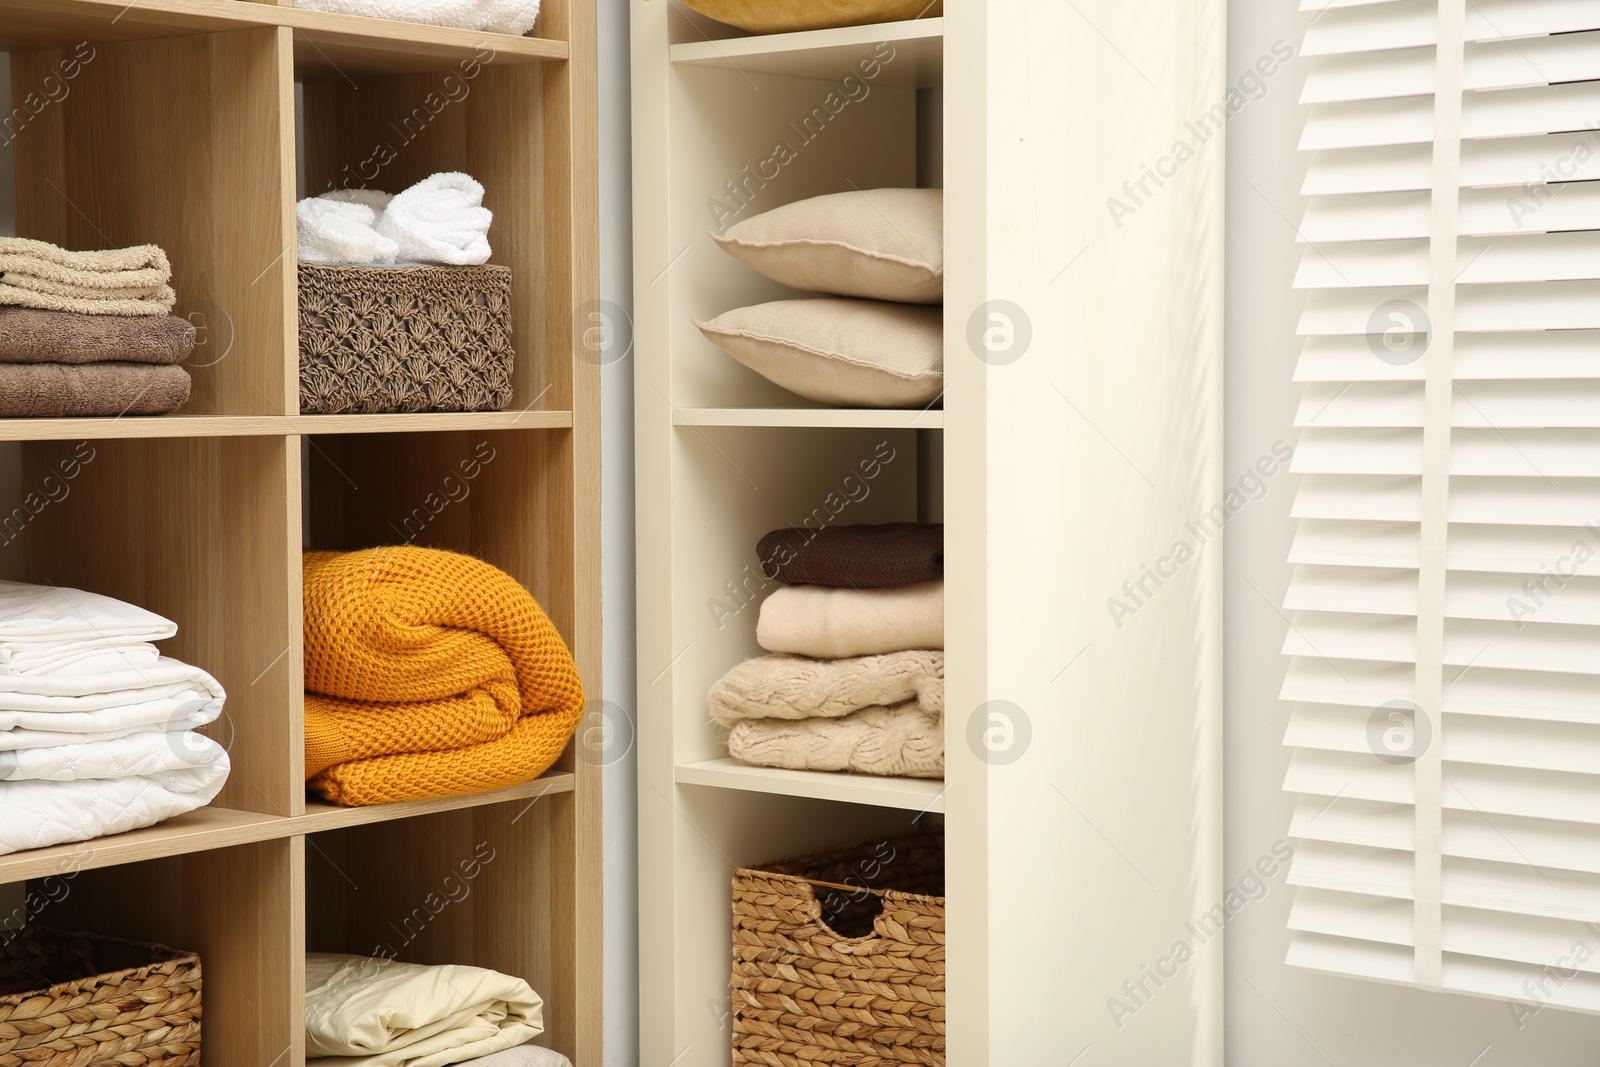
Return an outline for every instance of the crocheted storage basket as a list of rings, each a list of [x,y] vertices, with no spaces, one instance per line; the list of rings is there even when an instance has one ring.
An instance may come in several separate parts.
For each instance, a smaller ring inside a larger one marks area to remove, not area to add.
[[[27,926],[0,945],[0,1064],[33,1067],[106,1067],[136,1064],[146,1067],[199,1067],[201,1060],[201,967],[199,957],[160,945]]]
[[[512,398],[511,270],[501,266],[438,267],[434,266],[378,267],[298,264],[299,296],[300,411],[305,414],[375,413],[431,411],[492,411],[506,409]]]
[[[933,833],[872,841],[736,871],[733,880],[734,929],[732,987],[733,1063],[796,1067],[833,1064],[873,1067],[945,1064],[945,951],[943,834]]]

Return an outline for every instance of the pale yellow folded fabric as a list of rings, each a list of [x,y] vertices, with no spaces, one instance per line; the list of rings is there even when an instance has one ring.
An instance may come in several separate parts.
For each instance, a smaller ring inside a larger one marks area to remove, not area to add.
[[[542,999],[523,980],[487,969],[455,965],[426,966],[358,956],[310,952],[306,959],[306,1053],[308,1062],[324,1067],[442,1067],[524,1044],[542,1033]]]
[[[762,603],[757,629],[757,642],[766,650],[825,659],[874,655],[911,650],[944,649],[943,581],[904,586],[864,590],[811,586],[788,586],[778,589]]]
[[[176,297],[170,286],[171,268],[163,249],[154,245],[95,251],[71,251],[46,242],[22,238],[0,238],[0,304],[84,314],[132,315],[166,315],[173,307]]]

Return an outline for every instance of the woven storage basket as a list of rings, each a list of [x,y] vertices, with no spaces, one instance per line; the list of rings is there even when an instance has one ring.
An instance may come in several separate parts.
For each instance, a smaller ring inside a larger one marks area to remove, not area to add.
[[[512,400],[511,270],[502,266],[410,267],[333,266],[305,263],[298,264],[299,349],[301,413],[316,414],[504,410]]]
[[[201,1034],[201,966],[198,956],[158,945],[28,926],[0,945],[0,1067],[199,1067]]]
[[[736,871],[733,881],[734,928],[732,990],[733,1063],[779,1067],[933,1065],[945,1064],[945,960],[942,834],[934,833],[868,842]]]

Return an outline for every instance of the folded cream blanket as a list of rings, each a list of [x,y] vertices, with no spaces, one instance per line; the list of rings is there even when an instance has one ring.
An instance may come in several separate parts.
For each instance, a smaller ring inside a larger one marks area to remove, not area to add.
[[[761,605],[756,637],[759,644],[768,651],[822,658],[854,657],[918,649],[944,649],[943,581],[889,588],[860,590],[809,586],[786,586],[773,592]]]
[[[84,314],[133,315],[166,315],[176,300],[170,285],[171,268],[163,250],[154,245],[95,251],[69,251],[51,243],[23,238],[0,238],[0,304]]]
[[[153,612],[100,594],[68,587],[0,581],[0,661],[4,660],[5,650],[15,643],[47,643],[91,640],[149,642],[170,638],[177,633],[177,624]]]
[[[752,658],[734,667],[710,689],[707,700],[713,720],[729,728],[746,719],[776,719],[839,718],[867,708],[899,705],[909,702],[935,714],[942,713],[944,693],[943,651],[917,650],[825,661],[783,654]]]
[[[751,764],[797,770],[842,771],[897,777],[942,778],[944,773],[943,715],[908,702],[895,707],[873,707],[838,718],[815,718],[792,721],[777,719],[746,719],[733,724],[728,743],[730,755]]]
[[[308,953],[306,959],[306,1054],[309,1062],[328,1067],[440,1067],[522,1045],[543,1032],[541,999],[524,980],[482,968],[454,965],[428,966],[350,955]]]

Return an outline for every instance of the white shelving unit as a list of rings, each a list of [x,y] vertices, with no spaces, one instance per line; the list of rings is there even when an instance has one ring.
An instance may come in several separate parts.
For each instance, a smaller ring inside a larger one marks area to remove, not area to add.
[[[1220,866],[1220,541],[1201,544],[1178,565],[1169,556],[1191,521],[1221,501],[1221,138],[1168,167],[1186,124],[1222,100],[1223,11],[1219,0],[1131,5],[1085,0],[946,0],[944,18],[756,38],[708,21],[669,0],[633,0],[634,190],[639,609],[641,1063],[720,1067],[729,1061],[730,876],[735,866],[864,838],[946,826],[949,1063],[964,1067],[1034,1064],[1221,1064],[1221,941],[1197,949],[1157,985],[1144,976],[1224,894]],[[835,517],[841,523],[943,519],[947,545],[947,781],[932,782],[758,769],[733,761],[705,709],[705,692],[729,667],[752,655],[762,583],[753,549],[760,534],[809,516],[865,457],[882,461],[868,493]],[[743,218],[820,193],[919,184],[946,188],[946,398],[932,411],[829,410],[798,399],[737,364],[701,337],[691,320],[794,294],[734,262],[707,236],[719,217]],[[971,345],[1003,310],[1021,339],[1005,353]],[[992,752],[981,740],[996,710],[1009,714],[1014,747]],[[1107,605],[1126,580],[1148,589],[1120,626]],[[1119,219],[1107,203],[1143,178],[1147,192]],[[1116,1014],[1130,980],[1150,990]],[[837,92],[829,119],[801,128]],[[762,169],[783,142],[793,160]],[[880,61],[872,79],[856,64],[869,55]]]

